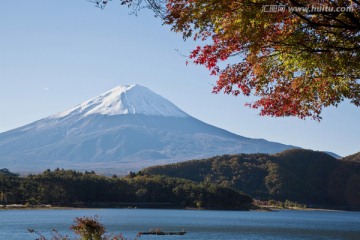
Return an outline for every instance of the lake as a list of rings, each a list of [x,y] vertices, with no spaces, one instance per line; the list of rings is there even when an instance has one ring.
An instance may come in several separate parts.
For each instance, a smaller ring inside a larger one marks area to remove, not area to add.
[[[27,232],[26,228],[34,228],[48,237],[53,228],[72,236],[69,228],[75,217],[99,215],[100,220],[111,234],[121,232],[129,239],[133,239],[138,231],[146,231],[153,228],[159,228],[165,231],[177,231],[186,230],[187,234],[183,236],[141,236],[140,240],[150,240],[157,239],[166,240],[170,239],[179,240],[200,239],[198,240],[224,239],[265,240],[280,239],[289,240],[296,239],[333,240],[337,239],[360,240],[360,212],[330,211],[292,211],[288,210],[272,212],[220,211],[194,210],[171,210],[129,209],[91,209],[77,210],[0,210],[0,240],[23,240],[36,239],[37,236]]]

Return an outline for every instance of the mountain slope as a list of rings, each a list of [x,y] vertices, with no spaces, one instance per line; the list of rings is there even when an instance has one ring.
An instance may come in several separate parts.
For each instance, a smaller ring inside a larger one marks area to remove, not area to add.
[[[58,167],[88,170],[120,171],[134,170],[153,165],[181,161],[188,159],[208,157],[221,154],[236,153],[255,153],[259,152],[268,153],[275,153],[294,147],[291,146],[259,139],[246,138],[207,124],[190,116],[167,100],[144,87],[137,85],[125,85],[116,88],[66,111],[58,113],[22,127],[0,134],[0,165],[13,171],[30,170],[40,170]]]
[[[353,154],[345,157],[340,160],[351,161],[355,161],[360,162],[360,152]]]
[[[272,199],[285,201],[286,200],[294,201],[311,205],[323,205],[360,207],[360,188],[358,183],[360,180],[360,163],[354,162],[338,160],[325,153],[299,149],[292,149],[276,154],[271,155],[265,154],[251,154],[223,155],[207,159],[188,161],[180,163],[168,165],[151,167],[141,171],[145,173],[155,175],[164,175],[175,177],[183,178],[198,182],[209,182],[239,189],[255,198],[266,200]]]

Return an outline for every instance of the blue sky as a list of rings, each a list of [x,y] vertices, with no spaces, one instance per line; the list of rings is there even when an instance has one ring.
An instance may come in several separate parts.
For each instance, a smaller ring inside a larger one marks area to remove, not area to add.
[[[186,54],[198,44],[190,41],[184,42],[181,35],[171,32],[169,27],[162,25],[160,20],[153,17],[152,12],[145,10],[141,11],[137,17],[129,14],[128,9],[115,0],[104,10],[96,8],[85,0],[54,0],[50,1],[40,0],[15,0],[1,2],[0,11],[0,106],[1,111],[0,132],[7,131],[69,108],[119,85],[137,83],[147,87],[171,101],[187,113],[205,122],[241,135],[254,138],[260,138],[317,150],[329,150],[341,155],[347,155],[360,151],[360,109],[346,102],[335,108],[324,109],[323,119],[320,123],[310,120],[300,120],[296,118],[281,118],[259,117],[257,111],[242,106],[249,99],[245,98],[211,94],[211,90],[216,79],[210,76],[207,70],[201,66],[185,65],[186,58],[182,54]]]

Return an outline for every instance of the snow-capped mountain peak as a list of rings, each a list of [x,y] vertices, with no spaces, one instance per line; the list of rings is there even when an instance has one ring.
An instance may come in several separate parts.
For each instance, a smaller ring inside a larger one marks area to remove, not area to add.
[[[126,85],[117,87],[69,110],[39,120],[29,124],[0,134],[0,167],[23,171],[35,170],[36,171],[59,167],[86,170],[122,171],[137,170],[147,166],[225,154],[244,153],[276,153],[294,147],[259,139],[252,139],[236,135],[219,128],[210,125],[188,115],[167,100],[144,87],[137,85]]]
[[[176,117],[185,117],[189,116],[172,103],[166,99],[145,87],[135,84],[133,85],[124,85],[116,87],[111,90],[72,108],[66,111],[53,115],[52,118],[61,118],[69,116],[78,116],[85,117],[93,114],[110,115],[135,114],[139,114],[155,116]]]

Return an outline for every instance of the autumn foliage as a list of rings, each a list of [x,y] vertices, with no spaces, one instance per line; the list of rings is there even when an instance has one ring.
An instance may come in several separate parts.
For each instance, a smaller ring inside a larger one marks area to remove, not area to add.
[[[141,4],[152,9],[163,18],[164,24],[170,25],[173,31],[182,33],[184,39],[192,39],[204,43],[191,52],[190,58],[194,63],[206,66],[212,75],[216,75],[218,79],[213,89],[214,93],[222,92],[235,95],[255,96],[255,100],[246,104],[251,107],[259,110],[261,115],[280,117],[286,116],[309,117],[320,120],[322,108],[330,106],[336,106],[346,98],[356,106],[360,106],[360,40],[360,1],[354,0],[308,0],[269,0],[263,1],[247,0],[121,0],[122,4],[141,9]]]
[[[165,18],[165,23],[171,25],[173,30],[177,32],[182,32],[185,39],[190,37],[209,43],[192,51],[190,57],[197,64],[205,65],[213,74],[218,76],[217,84],[214,88],[215,93],[223,91],[228,94],[239,95],[255,95],[259,99],[247,105],[260,110],[260,115],[278,116],[296,116],[304,118],[309,116],[319,120],[322,107],[338,104],[346,98],[358,106],[360,98],[360,88],[359,81],[360,71],[359,42],[360,18],[359,14],[360,6],[356,1],[248,1],[208,0],[169,0],[167,4],[168,14]],[[340,12],[329,12],[330,9],[320,8],[325,5],[331,7],[350,7]],[[267,7],[280,5],[285,6],[284,11],[269,12]],[[301,7],[307,7],[315,11],[306,13]]]

